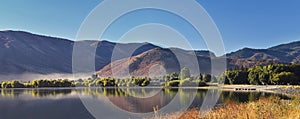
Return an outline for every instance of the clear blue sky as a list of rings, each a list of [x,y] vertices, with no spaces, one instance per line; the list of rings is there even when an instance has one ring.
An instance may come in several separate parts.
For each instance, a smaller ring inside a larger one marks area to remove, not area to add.
[[[197,0],[207,11],[213,19],[221,32],[225,45],[226,51],[229,52],[245,47],[260,48],[265,48],[283,43],[300,40],[300,1],[296,0],[225,0]],[[2,0],[0,6],[0,30],[22,30],[40,34],[66,38],[73,40],[81,24],[90,11],[102,1],[100,0],[80,0],[76,1],[72,0]],[[103,38],[114,41],[121,37],[121,32],[127,31],[129,27],[138,24],[150,22],[157,22],[170,25],[180,32],[186,35],[195,49],[205,49],[205,45],[196,41],[199,37],[190,27],[188,23],[183,22],[180,18],[162,11],[156,10],[142,10],[125,16],[116,22],[112,28],[107,31]],[[179,20],[182,24],[180,25],[176,24]],[[157,16],[155,17],[148,18],[151,16]]]

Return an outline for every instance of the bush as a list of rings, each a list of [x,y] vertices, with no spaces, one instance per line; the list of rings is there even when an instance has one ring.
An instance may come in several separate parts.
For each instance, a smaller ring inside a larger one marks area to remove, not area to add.
[[[180,81],[181,80],[174,80],[172,81],[166,82],[165,85],[167,87],[179,87]]]

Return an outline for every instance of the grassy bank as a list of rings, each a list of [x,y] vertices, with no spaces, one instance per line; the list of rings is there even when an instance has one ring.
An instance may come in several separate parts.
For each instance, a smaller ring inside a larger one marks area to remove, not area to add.
[[[209,111],[202,118],[200,115],[198,110],[194,109],[188,111],[184,113],[177,112],[175,113],[162,115],[157,117],[154,117],[154,119],[174,119],[178,118],[185,119],[235,119],[300,119],[300,100],[299,96],[294,96],[292,100],[282,100],[276,97],[264,98],[262,98],[254,102],[244,103],[240,103],[240,104],[232,102],[226,102],[225,105]]]

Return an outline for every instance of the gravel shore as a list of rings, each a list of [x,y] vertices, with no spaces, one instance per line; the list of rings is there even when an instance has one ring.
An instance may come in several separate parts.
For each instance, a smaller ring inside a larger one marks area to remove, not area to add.
[[[271,92],[291,96],[295,95],[296,96],[300,96],[300,86],[283,85],[220,85],[222,86],[218,86],[220,87],[224,90],[235,90],[237,88],[242,88],[257,89],[254,91]]]
[[[300,86],[279,86],[278,88],[270,89],[271,90],[277,93],[285,94],[288,95],[292,96],[293,95],[300,96]]]

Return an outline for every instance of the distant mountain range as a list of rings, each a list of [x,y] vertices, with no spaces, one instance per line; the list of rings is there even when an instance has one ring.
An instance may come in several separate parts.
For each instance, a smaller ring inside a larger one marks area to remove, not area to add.
[[[95,68],[98,74],[104,76],[111,76],[112,70],[119,76],[123,76],[128,72],[133,75],[138,76],[145,76],[149,75],[149,71],[155,66],[164,67],[166,73],[179,72],[179,64],[176,56],[180,55],[181,57],[185,57],[184,64],[189,65],[194,65],[188,62],[195,54],[201,71],[204,73],[209,73],[211,68],[210,69],[211,58],[218,58],[212,52],[206,51],[193,51],[176,48],[164,48],[148,43],[115,43],[107,41],[98,41],[86,40],[79,43],[84,43],[91,47],[96,45]],[[64,73],[72,73],[72,54],[74,42],[70,40],[33,34],[21,31],[0,31],[0,75],[16,75],[26,73],[41,74]],[[229,68],[238,67],[253,67],[251,66],[279,63],[300,63],[300,42],[291,42],[293,43],[284,44],[266,49],[256,49],[246,48],[230,53],[226,54],[227,58],[227,65]],[[134,50],[133,54],[129,56],[127,51],[131,51]],[[119,55],[112,59],[113,52]],[[153,70],[154,74],[161,72],[163,71]]]
[[[289,63],[298,64],[300,60],[300,41],[296,41],[298,42],[292,42],[287,44],[283,44],[266,49],[258,49],[244,48],[235,52],[230,53],[226,55],[228,57],[229,63],[238,66],[250,67],[258,65],[273,64],[282,63],[286,64]]]

